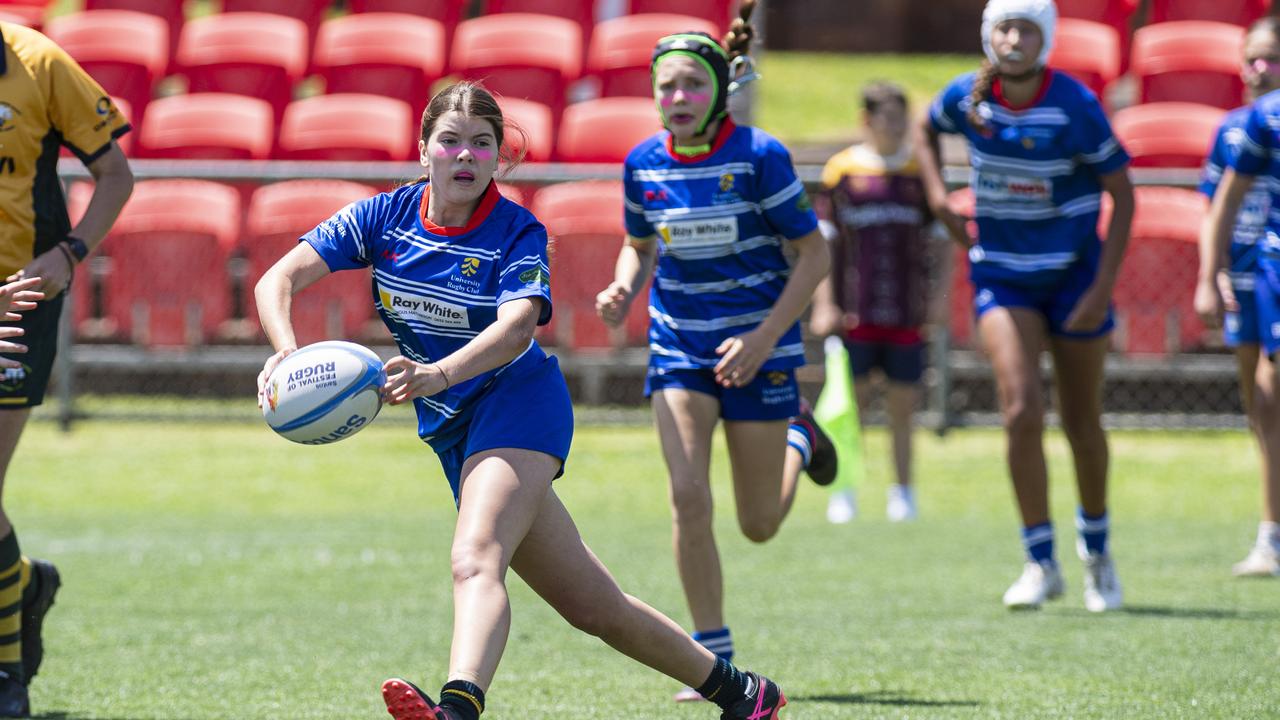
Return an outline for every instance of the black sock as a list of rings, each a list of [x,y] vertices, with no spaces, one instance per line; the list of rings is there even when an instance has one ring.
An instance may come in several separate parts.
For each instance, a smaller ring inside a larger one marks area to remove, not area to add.
[[[483,690],[474,684],[469,682],[458,680],[451,680],[444,685],[441,691],[439,705],[447,709],[459,720],[477,720],[483,711],[485,702]]]
[[[21,624],[23,559],[15,532],[12,531],[0,539],[0,671],[20,681],[24,680],[23,667],[21,657]]]
[[[729,662],[721,658],[717,658],[716,664],[706,681],[696,690],[702,697],[726,710],[744,698],[750,690],[751,681],[748,675],[740,671]]]

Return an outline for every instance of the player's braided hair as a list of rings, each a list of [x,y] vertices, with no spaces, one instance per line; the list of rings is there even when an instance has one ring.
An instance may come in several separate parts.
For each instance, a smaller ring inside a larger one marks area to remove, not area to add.
[[[983,117],[979,109],[984,102],[991,96],[994,81],[998,74],[997,67],[990,62],[984,60],[975,77],[972,90],[969,97],[970,104],[966,116],[969,123],[979,133],[986,134],[990,132],[990,127],[987,118]]]
[[[740,56],[749,54],[750,45],[754,38],[754,30],[750,23],[750,18],[756,6],[756,0],[742,0],[739,7],[738,16],[731,23],[729,29],[721,40],[721,44],[727,52],[730,60]]]
[[[493,95],[477,82],[462,81],[449,86],[432,97],[422,115],[420,133],[420,138],[424,143],[428,141],[441,117],[450,112],[458,112],[468,117],[486,120],[492,126],[499,149],[499,161],[503,168],[503,175],[523,159],[528,143],[527,133],[515,123],[505,119],[501,109]],[[504,142],[508,130],[520,138],[510,146]],[[424,182],[429,178],[424,175],[415,182]]]

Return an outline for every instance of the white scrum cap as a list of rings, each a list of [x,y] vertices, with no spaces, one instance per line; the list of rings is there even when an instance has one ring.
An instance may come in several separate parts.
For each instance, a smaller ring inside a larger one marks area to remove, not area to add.
[[[1043,39],[1043,46],[1037,59],[1037,66],[1044,66],[1052,48],[1058,13],[1054,0],[989,0],[984,10],[982,26],[982,39],[984,51],[987,57],[993,64],[998,63],[990,40],[996,24],[1013,19],[1022,19],[1033,23],[1040,29]]]

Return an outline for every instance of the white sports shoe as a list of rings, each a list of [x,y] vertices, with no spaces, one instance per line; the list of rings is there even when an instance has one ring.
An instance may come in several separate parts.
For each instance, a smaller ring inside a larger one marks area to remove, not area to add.
[[[1260,544],[1254,546],[1244,560],[1234,565],[1232,569],[1234,575],[1238,577],[1261,577],[1280,576],[1280,551],[1269,544]]]
[[[1060,569],[1056,563],[1040,563],[1029,561],[1025,565],[1022,574],[1005,593],[1003,597],[1004,605],[1010,609],[1038,609],[1045,601],[1061,597],[1064,591],[1064,584]]]
[[[1085,567],[1083,601],[1087,610],[1096,613],[1119,609],[1123,601],[1123,592],[1115,570],[1114,563],[1109,553],[1101,554],[1089,552],[1083,542],[1077,541],[1077,552]]]
[[[833,524],[845,524],[853,520],[857,515],[857,509],[856,496],[853,488],[846,488],[832,493],[829,500],[827,511],[827,520]]]
[[[886,510],[887,519],[892,522],[901,522],[915,520],[917,516],[917,509],[912,488],[898,484],[894,484],[889,487]]]

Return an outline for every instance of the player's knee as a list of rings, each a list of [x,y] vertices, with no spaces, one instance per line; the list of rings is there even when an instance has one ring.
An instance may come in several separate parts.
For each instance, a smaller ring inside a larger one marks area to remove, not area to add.
[[[674,519],[677,524],[684,528],[709,528],[712,522],[713,508],[712,498],[709,488],[702,484],[683,483],[673,486],[671,493]]]
[[[772,515],[739,516],[739,526],[744,536],[749,540],[755,543],[765,543],[776,535],[781,525],[781,515],[776,513]]]
[[[458,539],[454,542],[451,552],[451,567],[454,585],[478,578],[487,577],[496,578],[501,574],[499,566],[501,555],[499,546],[494,541]]]
[[[1003,421],[1006,432],[1012,436],[1023,437],[1037,437],[1042,434],[1044,425],[1043,410],[1038,404],[1021,399],[1017,399],[1007,404],[1003,411]]]

